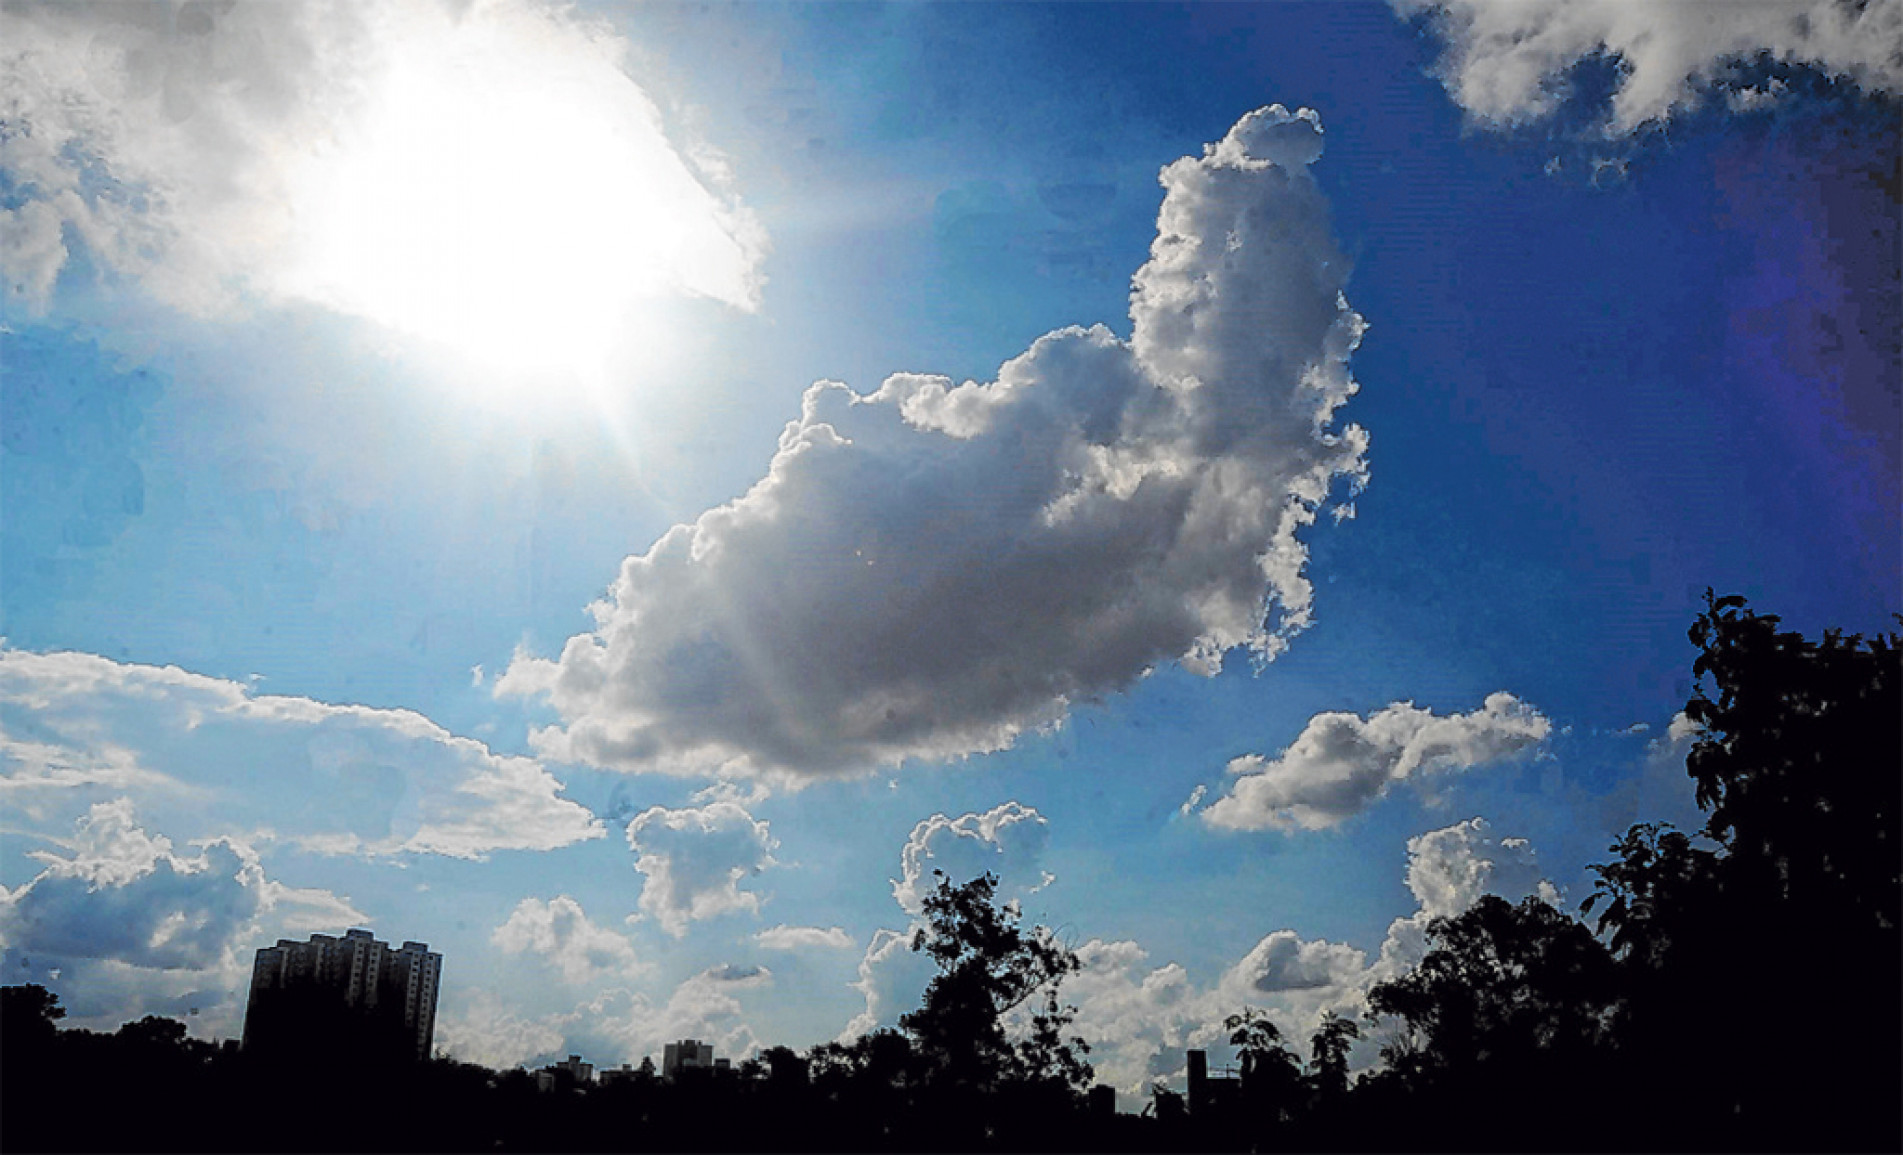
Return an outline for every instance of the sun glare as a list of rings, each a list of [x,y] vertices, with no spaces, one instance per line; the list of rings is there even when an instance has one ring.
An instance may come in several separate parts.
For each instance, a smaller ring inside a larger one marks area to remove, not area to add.
[[[457,23],[405,28],[386,42],[387,62],[355,134],[311,167],[299,208],[304,251],[296,276],[303,294],[443,347],[493,381],[540,389],[553,377],[598,373],[613,346],[640,329],[635,318],[644,299],[679,294],[710,296],[746,308],[754,303],[757,250],[746,222],[699,180],[666,139],[653,103],[619,68],[610,42],[536,12],[479,10]]]

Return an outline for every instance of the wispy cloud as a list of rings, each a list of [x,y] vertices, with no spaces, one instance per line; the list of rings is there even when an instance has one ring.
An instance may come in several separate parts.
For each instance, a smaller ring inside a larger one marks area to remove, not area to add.
[[[126,791],[143,805],[201,823],[215,813],[219,830],[193,829],[193,835],[266,829],[325,853],[432,853],[472,859],[502,849],[548,850],[606,834],[587,809],[560,796],[560,783],[534,759],[497,754],[479,741],[456,736],[414,711],[328,704],[306,698],[255,694],[248,685],[177,669],[122,663],[94,655],[0,650],[0,724],[15,734],[31,729],[37,740],[12,739],[0,747],[6,793],[45,800],[55,789],[78,799],[105,789]],[[181,789],[200,804],[181,806]]]

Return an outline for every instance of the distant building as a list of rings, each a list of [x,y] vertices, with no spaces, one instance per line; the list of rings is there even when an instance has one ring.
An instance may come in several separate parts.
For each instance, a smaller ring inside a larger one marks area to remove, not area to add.
[[[661,1077],[668,1082],[675,1082],[686,1071],[712,1071],[717,1067],[712,1044],[692,1039],[686,1039],[679,1042],[665,1044]]]
[[[586,1085],[592,1081],[594,1066],[582,1060],[579,1055],[570,1054],[564,1062],[549,1065],[534,1073],[538,1090],[551,1091],[558,1087],[569,1088]]]
[[[1114,1087],[1106,1084],[1098,1084],[1091,1087],[1088,1093],[1088,1103],[1090,1114],[1099,1117],[1113,1117],[1116,1113],[1116,1091]]]
[[[245,1050],[309,1056],[334,1052],[390,1058],[427,1059],[432,1043],[442,958],[421,942],[408,941],[395,950],[363,929],[352,929],[343,937],[315,934],[305,943],[283,940],[256,953],[244,1027]]]

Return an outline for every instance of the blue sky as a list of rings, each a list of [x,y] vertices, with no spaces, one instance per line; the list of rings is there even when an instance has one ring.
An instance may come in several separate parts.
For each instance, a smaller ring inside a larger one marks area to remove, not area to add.
[[[989,870],[1088,961],[1070,991],[1103,1078],[1127,1089],[1170,1074],[1245,1002],[1297,1032],[1418,958],[1421,925],[1488,892],[1584,898],[1589,864],[1635,819],[1698,822],[1683,772],[1690,622],[1708,585],[1804,628],[1883,629],[1900,600],[1898,72],[1899,7],[1458,3],[1425,5],[454,6],[7,7],[0,185],[7,295],[0,344],[0,962],[7,980],[48,982],[85,1026],[180,1012],[205,1036],[236,1034],[252,950],[279,937],[362,925],[445,953],[438,1046],[502,1066],[574,1051],[612,1065],[692,1034],[735,1054],[887,1025],[916,999],[924,971],[901,945],[930,869]]]

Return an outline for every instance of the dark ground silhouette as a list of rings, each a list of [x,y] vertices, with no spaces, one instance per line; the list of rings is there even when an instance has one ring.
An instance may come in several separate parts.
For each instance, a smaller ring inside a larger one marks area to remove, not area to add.
[[[1347,1051],[1364,1024],[1328,1016],[1301,1061],[1266,1015],[1245,1007],[1224,1022],[1242,1070],[1238,1081],[1195,1081],[1188,1098],[1159,1088],[1141,1116],[1109,1113],[1091,1099],[1086,1044],[1065,1034],[1074,1012],[1058,995],[1079,961],[1041,927],[1024,931],[989,875],[960,884],[939,875],[915,946],[939,966],[921,1005],[892,1030],[798,1052],[774,1046],[730,1071],[686,1071],[673,1083],[645,1074],[613,1084],[539,1090],[531,1076],[443,1060],[384,1059],[343,1021],[312,1029],[311,1045],[263,1053],[189,1039],[180,1022],[151,1016],[110,1033],[58,1029],[59,1002],[41,986],[0,988],[0,1146],[7,1150],[597,1150],[1903,1150],[1903,846],[1898,818],[1903,785],[1903,655],[1897,635],[1801,637],[1735,599],[1709,596],[1689,635],[1700,650],[1688,716],[1704,728],[1688,760],[1708,822],[1693,836],[1659,824],[1636,824],[1611,847],[1581,921],[1541,901],[1485,898],[1464,914],[1430,923],[1428,955],[1416,970],[1372,989],[1369,1027],[1383,1038],[1381,1065],[1350,1083]],[[1036,1008],[1028,1037],[1012,1037],[1003,1016],[1021,1005]]]

